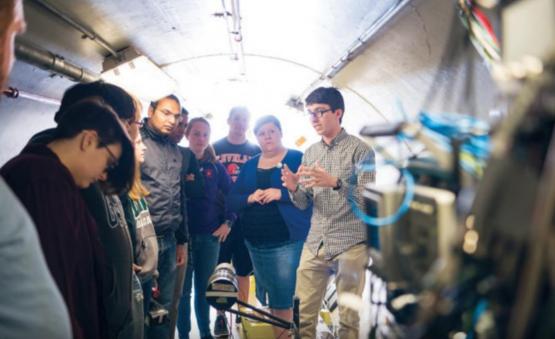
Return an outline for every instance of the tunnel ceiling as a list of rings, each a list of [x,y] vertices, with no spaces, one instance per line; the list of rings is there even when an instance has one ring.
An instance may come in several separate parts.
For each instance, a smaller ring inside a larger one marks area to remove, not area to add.
[[[351,133],[356,134],[365,125],[414,117],[423,107],[429,92],[437,93],[435,102],[425,108],[435,111],[451,111],[485,116],[499,99],[487,68],[472,50],[446,63],[443,56],[451,41],[464,42],[463,29],[457,37],[450,33],[452,27],[461,25],[455,15],[455,2],[442,0],[235,0],[239,5],[244,63],[233,58],[238,49],[223,12],[232,10],[230,0],[137,0],[132,2],[121,0],[24,0],[28,30],[16,41],[61,55],[66,60],[97,74],[102,71],[102,62],[109,52],[40,6],[36,1],[45,1],[95,33],[117,51],[132,46],[148,57],[176,81],[178,85],[176,92],[185,100],[185,105],[192,115],[213,116],[214,139],[220,137],[227,129],[225,118],[232,104],[247,104],[256,115],[275,114],[279,117],[290,117],[286,144],[295,148],[300,137],[307,140],[301,148],[318,139],[302,113],[284,104],[292,97],[303,98],[313,85],[333,85],[340,88],[345,97],[346,109],[342,125]],[[53,125],[52,116],[58,107],[26,99],[0,100],[0,121],[4,122],[0,135],[0,163],[17,153],[32,134]],[[74,82],[53,73],[17,60],[8,85],[30,93],[56,99]],[[329,81],[318,82],[376,22],[387,17],[388,10],[400,4],[402,9],[377,32],[353,59]],[[472,100],[468,100],[466,88],[472,88]]]
[[[231,43],[225,12],[231,13],[231,1],[205,0],[140,0],[132,2],[121,0],[45,0],[50,4],[97,34],[117,51],[132,45],[156,63],[179,84],[179,92],[186,100],[192,98],[198,109],[206,112],[219,109],[214,105],[214,97],[220,95],[227,101],[234,101],[229,97],[245,95],[241,91],[256,91],[252,96],[262,97],[270,103],[286,102],[289,97],[301,94],[347,51],[348,47],[391,7],[397,4],[397,0],[350,0],[336,1],[308,0],[304,1],[290,0],[273,1],[245,0],[238,1],[241,27],[244,62],[233,60],[238,44]],[[47,11],[33,0],[27,0],[24,5],[29,29],[19,40],[61,55],[69,61],[99,74],[102,70],[102,61],[109,53],[89,39],[84,39],[81,33]],[[34,85],[41,72],[19,64],[12,76],[12,83],[25,89],[41,90]],[[66,80],[59,81],[47,72],[42,72],[52,83],[43,95],[60,98],[60,89],[68,85]],[[29,78],[29,71],[36,72]]]

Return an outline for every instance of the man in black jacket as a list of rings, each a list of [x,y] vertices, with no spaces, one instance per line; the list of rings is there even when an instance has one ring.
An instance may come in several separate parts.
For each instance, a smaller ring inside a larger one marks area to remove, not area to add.
[[[182,173],[183,155],[175,143],[169,139],[169,135],[179,122],[181,118],[181,107],[178,97],[170,95],[150,104],[148,116],[140,132],[147,148],[145,152],[145,160],[141,166],[141,175],[142,181],[150,193],[146,198],[148,203],[151,216],[158,239],[159,250],[158,273],[159,271],[158,284],[160,294],[157,300],[166,310],[170,311],[174,292],[176,276],[176,266],[183,266],[186,261],[186,250],[187,232],[186,221],[183,217],[184,196],[181,191],[184,184]],[[147,337],[161,339],[170,338],[170,325],[168,320],[160,324],[155,324],[151,322]],[[170,313],[170,318],[176,316]]]

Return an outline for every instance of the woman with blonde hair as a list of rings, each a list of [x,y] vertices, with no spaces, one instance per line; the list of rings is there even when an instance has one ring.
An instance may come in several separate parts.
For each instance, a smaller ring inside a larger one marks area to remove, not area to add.
[[[122,203],[125,213],[131,239],[134,259],[133,270],[140,281],[140,286],[137,286],[142,289],[143,299],[143,307],[141,321],[137,326],[144,327],[144,320],[150,307],[151,292],[154,275],[156,271],[158,259],[158,245],[156,235],[145,197],[150,194],[141,181],[140,165],[144,160],[144,156],[146,148],[138,129],[142,123],[141,118],[142,104],[135,98],[136,113],[134,119],[128,122],[131,128],[137,126],[137,132],[133,133],[134,141],[135,163],[135,174],[132,186],[126,195],[121,197]],[[137,289],[134,287],[134,295]]]

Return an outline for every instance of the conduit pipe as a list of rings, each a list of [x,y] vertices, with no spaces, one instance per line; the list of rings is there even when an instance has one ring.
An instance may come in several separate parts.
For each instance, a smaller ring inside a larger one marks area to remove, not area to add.
[[[243,39],[242,34],[241,24],[240,5],[239,0],[231,0],[231,13],[227,8],[226,4],[226,0],[222,0],[223,14],[225,19],[228,32],[229,43],[233,59],[239,63],[239,72],[242,77],[246,74],[246,69],[244,55],[244,50],[242,40]]]
[[[60,106],[60,101],[55,99],[23,91],[13,87],[9,87],[8,89],[3,90],[3,93],[6,97],[14,99],[23,98],[39,102],[56,106]]]
[[[386,12],[369,27],[353,42],[342,56],[326,70],[322,74],[319,78],[312,82],[310,86],[304,91],[300,97],[305,97],[307,93],[319,85],[323,81],[332,79],[353,60],[363,52],[369,44],[371,40],[380,30],[384,28],[387,23],[407,5],[412,1],[410,0],[399,0],[396,5],[392,6]]]
[[[97,80],[100,78],[99,74],[94,73],[74,64],[68,62],[62,57],[51,52],[34,47],[17,41],[15,45],[15,51],[16,57],[20,60],[43,69],[59,74],[77,82],[92,82]]]
[[[47,2],[43,0],[32,0],[32,1],[45,9],[55,16],[56,16],[74,28],[82,33],[84,37],[88,38],[102,47],[115,57],[119,56],[118,55],[114,48],[109,45],[109,43],[99,36],[94,32],[72,18],[58,9]]]
[[[354,41],[344,54],[337,62],[330,66],[328,70],[324,73],[323,77],[330,79],[334,77],[339,72],[348,64],[364,51],[370,41],[376,34],[378,32],[400,11],[412,0],[401,0],[395,5],[388,9],[384,15],[377,20],[361,35]]]

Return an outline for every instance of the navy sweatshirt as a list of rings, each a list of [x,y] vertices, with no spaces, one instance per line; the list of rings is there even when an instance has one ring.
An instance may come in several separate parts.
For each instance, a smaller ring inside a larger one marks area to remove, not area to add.
[[[229,192],[231,185],[231,179],[223,165],[219,162],[212,163],[207,161],[199,160],[199,168],[204,180],[204,194],[199,197],[191,197],[188,202],[189,230],[190,234],[209,234],[213,232],[226,220],[233,221],[235,217],[227,208],[225,202],[225,197]]]

